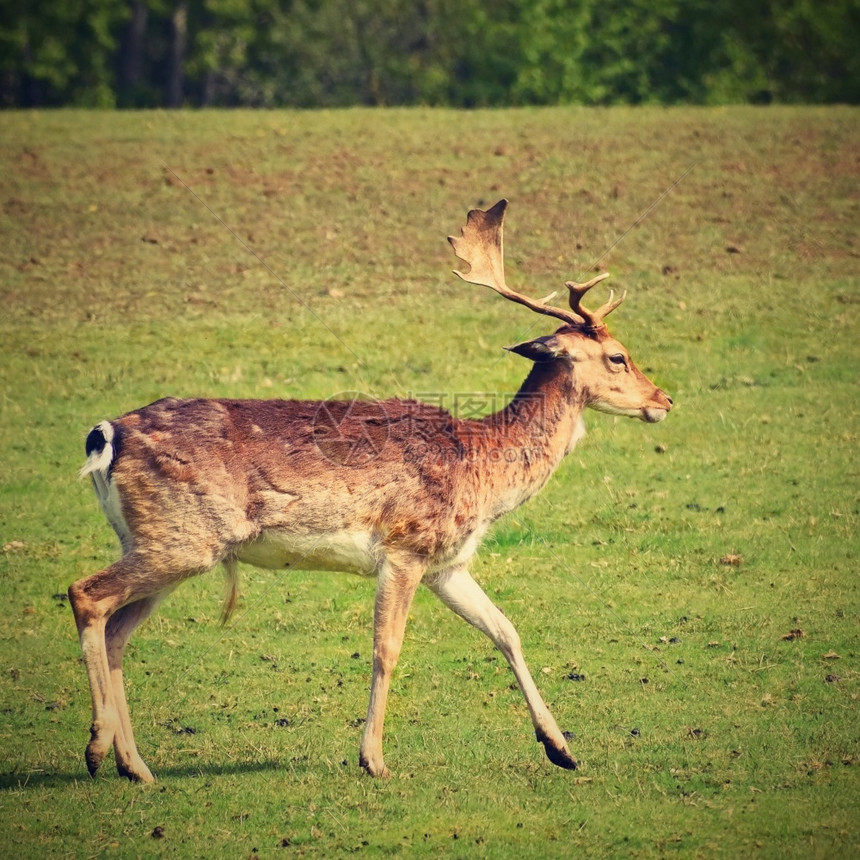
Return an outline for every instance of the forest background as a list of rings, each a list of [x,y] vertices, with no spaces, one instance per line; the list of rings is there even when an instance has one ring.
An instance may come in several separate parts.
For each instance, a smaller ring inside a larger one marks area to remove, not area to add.
[[[440,0],[38,0],[24,5],[17,0],[0,0],[0,107],[337,107],[359,105],[420,105],[462,107],[579,104],[859,103],[860,95],[860,4],[853,0]]]

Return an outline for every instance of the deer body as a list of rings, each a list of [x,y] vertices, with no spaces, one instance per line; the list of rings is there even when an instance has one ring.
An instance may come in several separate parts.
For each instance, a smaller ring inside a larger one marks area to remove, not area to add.
[[[87,442],[88,461],[82,472],[91,475],[102,509],[121,540],[123,558],[100,572],[74,583],[69,590],[93,697],[93,721],[86,759],[93,774],[112,744],[119,773],[144,782],[154,779],[136,749],[122,681],[122,655],[131,632],[179,582],[223,562],[231,585],[225,615],[235,602],[236,562],[274,569],[341,570],[377,578],[371,694],[359,761],[371,775],[387,775],[381,748],[384,710],[413,595],[422,581],[458,614],[490,637],[505,655],[526,698],[537,735],[555,765],[576,767],[565,739],[542,700],[524,662],[516,630],[467,573],[468,564],[490,524],[537,493],[583,433],[582,412],[586,406],[657,422],[671,409],[671,400],[640,373],[624,350],[576,300],[577,313],[529,306],[566,322],[556,333],[511,348],[536,362],[518,394],[503,410],[480,420],[458,420],[442,409],[410,401],[162,400],[92,429]],[[475,218],[488,223],[501,260],[502,204],[486,212],[472,212],[463,238]],[[451,241],[459,255],[479,271],[482,263],[458,240]],[[487,285],[522,304],[532,302],[507,290],[502,281]]]

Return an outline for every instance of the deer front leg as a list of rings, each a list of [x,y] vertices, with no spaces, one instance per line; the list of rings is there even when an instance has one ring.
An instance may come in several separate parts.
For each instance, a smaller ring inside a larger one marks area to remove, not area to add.
[[[424,571],[420,563],[412,562],[396,565],[386,562],[379,573],[374,613],[372,680],[367,718],[360,746],[359,763],[371,776],[386,777],[390,775],[383,758],[382,744],[385,710],[392,676],[401,650],[409,608]]]
[[[428,587],[454,612],[489,637],[506,658],[514,674],[528,706],[538,741],[543,744],[548,758],[554,764],[565,769],[574,769],[577,765],[569,750],[565,739],[556,722],[540,695],[524,660],[519,636],[512,624],[492,602],[464,567],[455,567],[439,573],[426,582]]]

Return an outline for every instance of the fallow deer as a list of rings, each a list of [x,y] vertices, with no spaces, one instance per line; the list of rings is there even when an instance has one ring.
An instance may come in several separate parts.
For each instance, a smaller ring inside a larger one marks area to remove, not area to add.
[[[490,288],[510,300],[562,322],[557,331],[508,348],[534,364],[516,396],[500,411],[478,420],[461,420],[440,409],[410,400],[313,402],[280,400],[164,399],[92,428],[86,442],[88,459],[80,474],[90,475],[101,507],[120,540],[123,557],[101,571],[72,583],[69,593],[91,689],[93,718],[85,762],[93,775],[112,745],[119,774],[147,783],[155,779],[136,749],[123,683],[122,654],[133,631],[180,582],[223,563],[228,583],[227,615],[236,602],[238,561],[270,569],[341,570],[376,578],[370,699],[358,762],[372,776],[388,776],[382,745],[385,706],[413,595],[422,582],[458,615],[487,635],[504,654],[525,697],[537,737],[551,762],[563,768],[577,767],[564,736],[541,697],[525,663],[518,633],[468,573],[468,566],[490,524],[536,494],[584,433],[581,415],[585,407],[657,423],[671,410],[672,400],[637,369],[624,346],[610,336],[603,320],[624,299],[610,300],[594,312],[582,306],[583,295],[607,274],[583,284],[568,283],[569,311],[510,290],[505,284],[502,235],[507,200],[485,211],[471,210],[460,237],[448,237],[458,258],[470,267],[462,280]]]

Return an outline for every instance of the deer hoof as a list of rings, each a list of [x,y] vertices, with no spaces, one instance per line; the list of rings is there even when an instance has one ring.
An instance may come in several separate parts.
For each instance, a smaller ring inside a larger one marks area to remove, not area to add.
[[[104,758],[107,751],[94,741],[91,741],[88,745],[85,752],[85,758],[88,771],[91,777],[94,777],[100,766]]]
[[[99,768],[103,760],[113,743],[113,732],[107,730],[104,726],[94,722],[90,728],[90,740],[86,748],[85,755],[85,759],[90,776],[94,776]]]
[[[544,737],[538,736],[538,740],[543,744],[548,759],[555,765],[562,768],[572,770],[577,768],[577,763],[569,751],[564,745],[560,747],[548,738]]]
[[[136,762],[131,764],[126,764],[118,762],[116,765],[119,775],[125,777],[130,781],[148,784],[156,781],[154,776],[146,765],[141,759]]]
[[[545,744],[545,749],[547,756],[551,762],[555,765],[565,769],[573,770],[577,768],[577,762],[568,751],[557,749],[548,744]]]
[[[359,762],[360,765],[365,772],[372,777],[379,778],[388,779],[391,775],[389,770],[382,761],[376,762],[371,762],[361,755]]]

